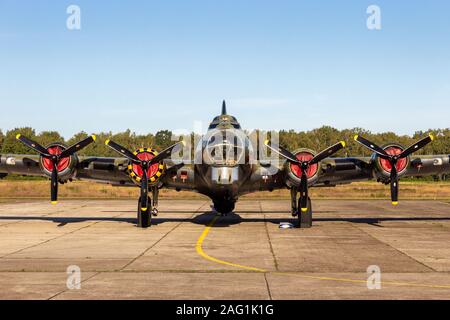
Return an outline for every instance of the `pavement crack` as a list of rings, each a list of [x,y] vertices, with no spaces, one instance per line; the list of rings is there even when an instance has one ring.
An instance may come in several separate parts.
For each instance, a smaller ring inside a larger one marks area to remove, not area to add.
[[[72,289],[67,288],[63,290],[48,298],[47,300],[51,300],[60,295],[68,291],[69,290],[74,290]],[[80,282],[80,286],[87,281],[100,274],[102,272],[96,272],[96,273],[85,279],[81,281]]]
[[[267,278],[267,272],[264,272],[264,278],[267,289],[268,294],[269,298],[269,300],[273,300],[272,295],[271,293],[269,284]]]
[[[407,257],[413,261],[421,265],[430,271],[437,272],[439,272],[438,271],[424,263],[418,260],[397,248],[386,242],[376,237],[363,229],[362,229],[353,223],[350,223],[353,227],[369,236],[370,237],[375,240],[382,243],[387,246],[391,248],[401,254]]]
[[[259,201],[260,213],[262,213],[264,217],[264,223],[266,234],[267,236],[270,249],[270,251],[272,255],[275,268],[276,271],[280,270],[279,269],[278,263],[274,250],[271,239],[270,234],[268,228],[268,222],[266,218],[266,214],[263,212],[262,208],[261,201]]]

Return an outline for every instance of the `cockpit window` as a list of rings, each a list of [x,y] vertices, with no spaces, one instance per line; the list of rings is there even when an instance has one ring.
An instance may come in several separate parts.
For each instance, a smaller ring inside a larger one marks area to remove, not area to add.
[[[223,128],[228,128],[241,129],[241,127],[235,117],[227,115],[221,115],[223,116],[218,116],[213,119],[208,128],[208,129]]]
[[[205,162],[213,165],[224,166],[234,166],[244,161],[243,157],[245,156],[246,142],[245,138],[240,137],[231,131],[218,131],[213,135],[208,137],[205,141],[204,153],[203,158]]]

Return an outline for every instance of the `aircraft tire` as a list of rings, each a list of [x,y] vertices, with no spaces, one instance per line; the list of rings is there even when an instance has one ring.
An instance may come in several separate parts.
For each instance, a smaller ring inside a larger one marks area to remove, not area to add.
[[[137,219],[137,226],[143,228],[147,228],[151,226],[151,210],[147,209],[146,211],[142,211],[141,208],[141,203],[140,198],[138,202]],[[148,203],[151,203],[151,200],[149,196]]]
[[[235,208],[235,204],[234,202],[226,201],[216,201],[218,202],[214,202],[214,207],[218,213],[219,213],[222,215],[226,215],[229,213],[233,212],[234,208]]]
[[[298,212],[298,218],[299,228],[311,228],[312,226],[312,205],[311,200],[308,196],[308,207],[307,205],[308,210],[305,212]],[[300,208],[300,198],[298,201],[298,208]]]

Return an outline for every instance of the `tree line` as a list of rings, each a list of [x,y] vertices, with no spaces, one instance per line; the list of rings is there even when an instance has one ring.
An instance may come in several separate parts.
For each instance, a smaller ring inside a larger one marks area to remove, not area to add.
[[[436,139],[422,150],[418,151],[418,154],[450,154],[450,128],[442,129],[435,129],[424,132],[418,131],[411,136],[407,135],[398,135],[394,132],[374,133],[361,128],[339,130],[329,126],[322,127],[308,131],[282,130],[279,133],[280,145],[292,151],[298,148],[303,147],[319,151],[341,140],[347,141],[347,148],[339,152],[337,156],[368,156],[372,153],[352,140],[355,134],[361,135],[379,145],[395,142],[405,146],[409,146],[428,133],[432,133]],[[162,130],[155,133],[139,134],[127,130],[119,133],[105,132],[96,133],[97,143],[92,144],[80,151],[80,155],[117,156],[117,154],[103,143],[107,139],[111,139],[132,150],[144,147],[150,147],[159,151],[174,143],[171,130]],[[57,131],[44,131],[37,133],[31,126],[9,130],[4,133],[0,129],[0,152],[4,154],[12,153],[17,154],[33,154],[31,150],[15,139],[18,132],[44,145],[54,142],[59,142],[70,145],[89,136],[87,132],[79,132],[66,141]],[[194,134],[191,134],[192,139]]]

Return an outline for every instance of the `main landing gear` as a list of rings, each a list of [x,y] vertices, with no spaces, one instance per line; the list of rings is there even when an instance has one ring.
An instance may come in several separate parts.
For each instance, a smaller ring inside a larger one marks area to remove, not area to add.
[[[294,188],[291,188],[291,213],[293,217],[297,216],[298,218],[298,227],[301,228],[311,228],[312,226],[312,205],[311,200],[308,196],[307,205],[307,209],[306,211],[302,211],[300,210],[301,206],[301,196],[299,197],[297,202],[297,195],[298,191]]]
[[[157,216],[158,214],[158,210],[157,208],[158,204],[158,200],[159,190],[156,186],[151,188],[152,196],[152,198],[148,196],[148,203],[151,204],[151,209],[147,208],[143,210],[143,208],[141,208],[141,199],[140,197],[138,201],[137,220],[137,226],[143,228],[147,228],[151,226],[151,217],[153,216]]]

